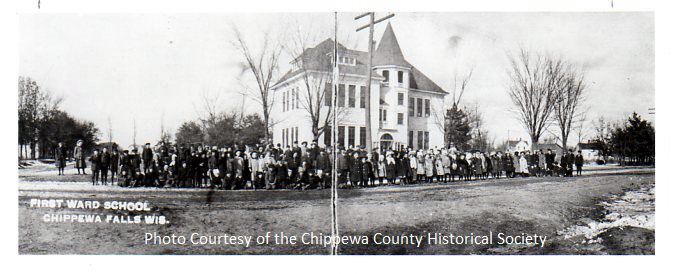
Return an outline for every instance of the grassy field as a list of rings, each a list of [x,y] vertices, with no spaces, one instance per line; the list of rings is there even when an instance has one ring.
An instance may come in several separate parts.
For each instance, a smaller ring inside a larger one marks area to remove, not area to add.
[[[634,190],[653,194],[644,200],[633,200],[635,204],[653,201],[654,185],[654,168],[599,172],[587,176],[567,178],[525,178],[477,181],[446,184],[432,184],[339,190],[339,229],[341,235],[366,235],[372,237],[377,233],[388,235],[424,234],[431,232],[460,235],[494,233],[547,235],[548,241],[544,248],[518,245],[417,245],[405,244],[375,245],[340,245],[340,254],[654,254],[654,208],[637,209],[638,214],[647,211],[641,222],[628,222],[603,225],[594,233],[569,233],[611,222],[610,203],[620,201]],[[19,170],[19,252],[23,254],[329,254],[329,248],[321,245],[253,245],[249,247],[238,245],[145,245],[145,233],[188,235],[192,233],[219,235],[263,235],[267,232],[300,235],[307,232],[330,234],[329,190],[293,191],[228,191],[197,189],[131,189],[112,186],[91,186],[87,181],[88,176],[55,176],[55,171],[47,167],[37,166]],[[165,215],[170,222],[166,225],[92,223],[50,223],[42,221],[45,214],[127,214],[123,211],[39,208],[29,207],[30,199],[77,199],[107,201],[148,201],[152,208],[151,213]]]

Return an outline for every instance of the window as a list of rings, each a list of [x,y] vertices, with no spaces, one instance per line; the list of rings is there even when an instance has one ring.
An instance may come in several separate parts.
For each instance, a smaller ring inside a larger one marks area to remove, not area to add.
[[[286,92],[283,92],[282,108],[282,111],[285,112],[286,110]]]
[[[290,136],[291,136],[290,140],[290,144],[293,143],[294,143],[295,139],[295,134],[293,133],[295,133],[293,128],[290,128]]]
[[[295,108],[298,109],[299,109],[300,102],[299,99],[299,88],[297,88],[296,91],[295,95],[296,97],[296,104]]]
[[[366,108],[366,97],[368,93],[367,92],[367,87],[365,86],[360,86],[360,108]]]
[[[398,93],[398,105],[403,106],[404,104],[404,93]]]
[[[366,127],[360,127],[360,135],[359,133],[360,139],[360,146],[365,147],[366,147]]]
[[[326,126],[323,133],[324,135],[324,142],[325,146],[331,146],[332,131],[330,126]]]
[[[296,93],[295,89],[290,90],[292,91],[291,96],[291,109],[295,109],[295,105],[296,103],[295,99],[296,97]]]
[[[379,109],[379,119],[382,123],[383,122],[387,121],[387,110],[383,109]]]
[[[413,131],[409,131],[408,134],[408,147],[410,148],[414,148],[413,143],[414,138]]]
[[[425,116],[428,117],[430,116],[430,101],[429,99],[425,99]]]
[[[343,126],[338,126],[338,133],[337,131],[338,139],[338,145],[343,146],[344,142],[345,134],[344,135],[345,127]]]
[[[354,108],[356,103],[356,96],[355,94],[356,90],[356,86],[352,85],[349,85],[348,88],[349,89],[348,94],[348,107]]]
[[[345,87],[343,84],[339,84],[338,87],[338,103],[338,107],[344,107],[345,105]]]
[[[295,141],[299,141],[299,127],[295,127],[294,130],[294,135]]]
[[[356,59],[351,57],[340,57],[339,59],[339,63],[342,64],[351,65],[355,65],[356,63]]]
[[[354,146],[355,144],[355,127],[353,126],[349,126],[348,129],[348,146]]]
[[[422,117],[423,107],[423,99],[419,98],[417,98],[417,117]]]
[[[424,149],[423,145],[424,145],[423,139],[424,135],[422,131],[419,131],[417,132],[418,136],[418,141],[417,139],[418,144],[418,148],[420,149]]]
[[[397,124],[399,125],[403,125],[404,123],[404,114],[402,113],[398,113],[397,116]]]
[[[425,149],[428,149],[429,147],[429,132],[425,131],[427,132],[424,132],[425,137],[424,138],[424,145]]]
[[[382,74],[384,78],[384,82],[388,82],[389,80],[389,72],[388,70],[384,70],[383,69]]]
[[[415,99],[412,97],[410,97],[409,100],[409,108],[408,106],[409,112],[409,117],[413,117],[414,116],[415,106]]]
[[[404,82],[403,80],[404,72],[402,71],[398,71],[397,76],[397,81],[398,83],[402,83]]]
[[[324,105],[327,106],[331,106],[332,102],[332,85],[331,83],[327,83],[325,86],[324,91]]]

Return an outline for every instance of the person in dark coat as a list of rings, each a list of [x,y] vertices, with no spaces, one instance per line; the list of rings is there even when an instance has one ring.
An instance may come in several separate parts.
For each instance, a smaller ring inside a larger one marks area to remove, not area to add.
[[[190,179],[190,174],[187,161],[183,160],[179,165],[177,169],[177,175],[176,173],[177,181],[177,187],[185,187]]]
[[[67,151],[65,147],[62,142],[59,142],[55,152],[56,167],[58,168],[58,175],[64,175],[64,170],[66,165]]]
[[[129,181],[130,167],[130,159],[129,152],[128,150],[124,150],[120,156],[119,161],[120,165],[119,166],[120,170],[119,171],[119,177],[117,185],[120,186],[127,186]],[[124,179],[122,180],[119,179]]]
[[[337,186],[346,184],[348,180],[348,175],[349,167],[348,165],[346,156],[342,155],[344,154],[342,149],[337,150]]]
[[[91,164],[92,177],[91,177],[93,185],[97,185],[99,180],[99,176],[100,170],[99,171],[100,165],[100,155],[98,149],[93,150],[93,154],[89,159],[89,160]]]
[[[133,148],[130,154],[128,155],[129,159],[129,182],[131,183],[126,186],[134,187],[136,183],[138,183],[140,169],[141,165],[141,161],[140,157],[137,153],[137,149]]]
[[[547,153],[545,155],[545,165],[547,170],[547,174],[550,176],[553,176],[554,174],[554,169],[555,155],[552,151],[551,149],[547,149]]]
[[[80,175],[80,170],[80,168],[82,173],[81,174],[86,175],[86,161],[83,146],[83,142],[82,140],[78,140],[76,144],[76,146],[74,150],[73,155],[75,162],[75,167],[77,170],[77,174]]]
[[[513,178],[515,174],[514,175],[515,170],[514,163],[514,159],[510,152],[506,152],[505,156],[503,158],[504,168],[506,175],[506,177]]]
[[[288,173],[288,180],[293,182],[296,181],[296,177],[297,175],[298,169],[301,163],[301,159],[300,152],[294,151],[294,149],[289,157],[286,156],[287,161]]]
[[[374,179],[373,164],[370,159],[372,157],[363,157],[361,160],[362,164],[363,172],[362,170],[363,186],[367,187],[372,186],[373,186],[374,182]]]
[[[100,155],[100,167],[99,167],[101,179],[103,185],[107,185],[108,177],[108,171],[110,166],[111,160],[111,156],[106,147],[104,147]]]
[[[150,143],[146,143],[142,151],[142,153],[143,173],[147,173],[151,164],[153,157],[153,152],[150,146]]]
[[[564,176],[564,177],[568,176],[568,170],[569,158],[565,151],[563,151],[563,153],[560,159],[560,164],[561,170],[559,175]]]
[[[583,175],[582,174],[582,170],[584,162],[583,155],[581,154],[581,150],[577,150],[577,156],[576,154],[575,159],[576,175],[579,176]]]
[[[470,165],[465,157],[465,154],[461,154],[458,156],[458,160],[455,161],[458,163],[458,179],[461,180],[465,180],[465,181],[469,180],[470,169]]]
[[[569,150],[568,149],[567,160],[567,175],[568,177],[572,177],[573,175],[573,167],[575,163],[575,156],[573,152]]]
[[[143,180],[143,186],[151,187],[155,187],[159,185],[158,181],[159,177],[159,173],[157,169],[156,162],[152,161],[149,168],[147,172],[144,173]]]
[[[275,166],[276,168],[275,185],[280,188],[286,188],[289,176],[288,172],[288,168],[286,158],[283,154],[280,159],[276,164]]]
[[[113,150],[111,154],[110,155],[110,183],[114,185],[115,177],[118,173],[120,162],[120,156],[118,152],[117,148],[113,148]]]
[[[319,184],[319,188],[323,189],[330,185],[331,175],[330,177],[331,171],[331,162],[329,156],[326,151],[321,151],[317,158],[315,167],[316,171],[316,175],[320,180]]]
[[[408,164],[408,160],[405,165],[404,156],[401,152],[394,155],[396,156],[394,157],[396,165],[395,167],[396,171],[396,177],[400,179],[400,184],[405,184],[409,167]]]
[[[219,177],[218,179],[219,174],[218,163],[219,159],[218,155],[217,150],[212,150],[214,151],[209,152],[208,156],[209,155],[207,163],[208,171],[208,176],[210,180],[210,183],[208,187],[214,187],[218,185],[219,185]]]
[[[240,188],[244,187],[244,183],[243,175],[245,167],[244,160],[241,152],[240,150],[235,152],[235,156],[233,160],[234,176],[235,188],[231,188],[233,189]]]

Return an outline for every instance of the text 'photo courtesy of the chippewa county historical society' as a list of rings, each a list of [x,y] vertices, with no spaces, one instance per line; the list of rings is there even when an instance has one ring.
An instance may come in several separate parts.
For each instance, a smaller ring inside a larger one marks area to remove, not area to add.
[[[19,14],[18,125],[18,254],[217,254],[426,255],[467,254],[490,255],[572,255],[655,254],[655,185],[654,12],[515,12],[425,13],[398,12],[326,13],[79,13]]]

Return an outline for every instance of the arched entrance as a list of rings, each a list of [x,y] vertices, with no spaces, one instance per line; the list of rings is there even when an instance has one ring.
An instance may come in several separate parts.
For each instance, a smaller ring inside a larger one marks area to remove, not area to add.
[[[385,150],[390,149],[392,148],[394,139],[393,139],[392,135],[386,133],[382,135],[380,139],[380,149]]]

